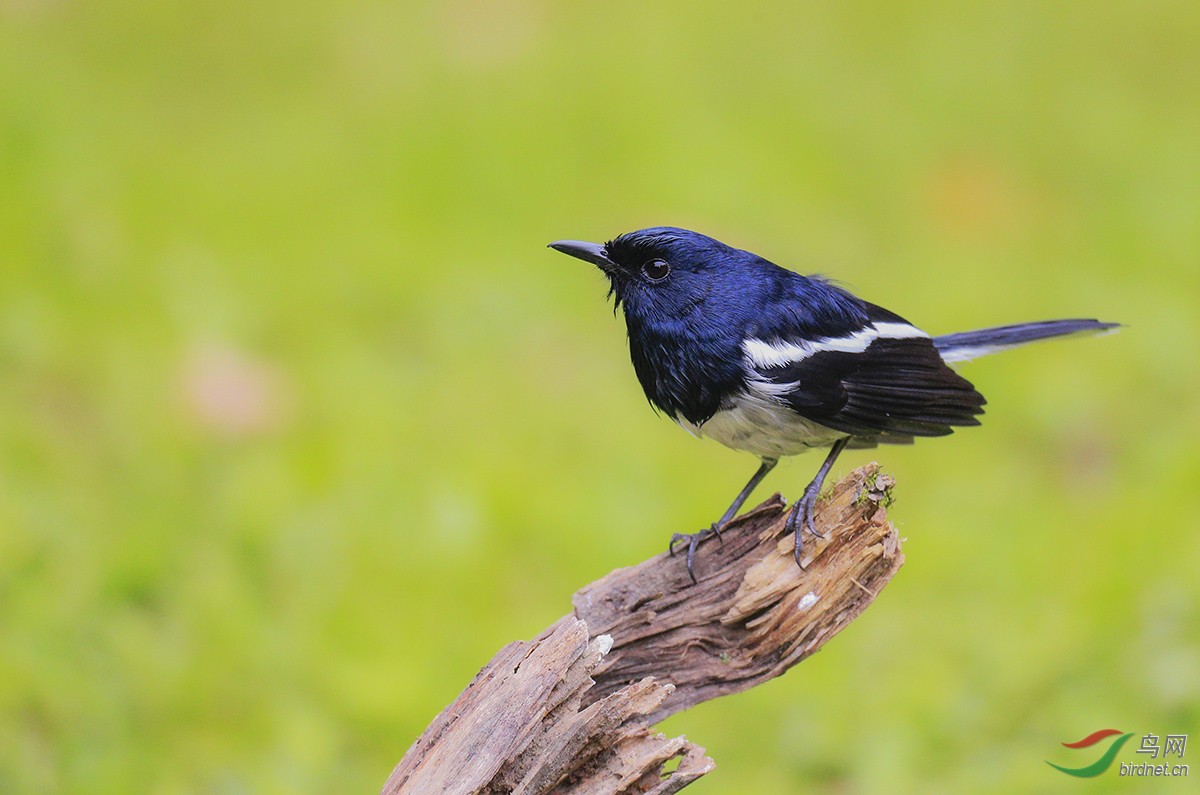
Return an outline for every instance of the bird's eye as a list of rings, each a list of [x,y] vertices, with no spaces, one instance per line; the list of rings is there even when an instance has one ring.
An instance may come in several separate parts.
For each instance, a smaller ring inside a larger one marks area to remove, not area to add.
[[[652,259],[643,264],[642,271],[646,278],[653,282],[659,282],[666,278],[670,271],[670,267],[668,263],[661,259]]]

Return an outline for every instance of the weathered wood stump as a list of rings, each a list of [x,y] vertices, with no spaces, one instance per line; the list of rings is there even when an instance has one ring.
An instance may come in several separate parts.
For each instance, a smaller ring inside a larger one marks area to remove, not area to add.
[[[778,495],[733,521],[718,540],[702,544],[696,558],[697,586],[690,582],[682,559],[661,554],[636,566],[615,571],[578,591],[573,598],[574,611],[531,640],[506,645],[413,744],[387,780],[383,794],[492,793],[595,795],[675,793],[715,767],[702,748],[682,737],[668,738],[650,728],[669,715],[715,697],[741,691],[778,676],[813,653],[863,611],[902,565],[899,537],[885,516],[893,482],[872,463],[849,474],[817,505],[816,526],[825,538],[805,538],[805,569],[795,566],[792,536],[784,534],[785,504]]]

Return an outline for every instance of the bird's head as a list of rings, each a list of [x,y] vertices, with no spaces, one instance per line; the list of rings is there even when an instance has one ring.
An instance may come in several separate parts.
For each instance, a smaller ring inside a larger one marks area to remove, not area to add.
[[[731,298],[752,274],[746,263],[759,259],[752,254],[733,248],[705,235],[674,227],[653,227],[623,234],[603,244],[566,240],[549,244],[550,248],[596,265],[608,277],[617,306],[624,304],[627,316],[681,319],[701,308],[711,298]]]

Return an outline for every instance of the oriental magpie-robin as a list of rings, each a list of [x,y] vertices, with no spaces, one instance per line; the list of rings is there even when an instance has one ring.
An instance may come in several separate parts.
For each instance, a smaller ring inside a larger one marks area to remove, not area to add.
[[[896,314],[864,300],[818,276],[801,276],[756,255],[694,232],[672,227],[655,227],[623,234],[604,244],[566,240],[549,244],[553,249],[598,266],[609,280],[610,294],[624,311],[634,370],[651,404],[697,436],[706,435],[729,447],[758,455],[762,464],[723,515],[706,530],[672,537],[671,552],[679,540],[688,541],[687,570],[694,582],[693,561],[698,542],[721,531],[780,457],[798,454],[814,447],[830,448],[825,461],[788,514],[786,529],[794,533],[796,562],[802,566],[802,530],[818,535],[813,522],[813,509],[828,472],[843,449],[912,442],[914,437],[949,435],[955,426],[977,425],[986,399],[948,364],[1050,337],[1110,329],[1120,325],[1091,319],[1068,319],[1018,324],[933,337]]]

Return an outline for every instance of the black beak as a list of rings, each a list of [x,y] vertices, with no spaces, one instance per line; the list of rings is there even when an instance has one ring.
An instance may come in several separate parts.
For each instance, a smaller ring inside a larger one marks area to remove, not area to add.
[[[548,247],[568,255],[591,263],[598,266],[607,273],[615,271],[618,267],[607,256],[603,245],[580,241],[564,240],[551,243]]]

